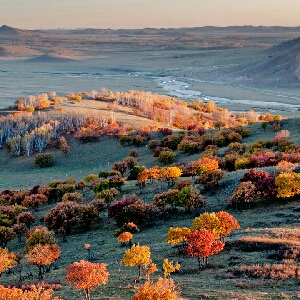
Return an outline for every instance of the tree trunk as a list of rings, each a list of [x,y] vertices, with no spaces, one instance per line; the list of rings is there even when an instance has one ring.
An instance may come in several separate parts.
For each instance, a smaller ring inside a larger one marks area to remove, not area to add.
[[[85,290],[85,298],[86,300],[90,300],[90,291],[89,290]]]
[[[43,279],[42,266],[38,266],[39,272],[38,273],[38,277],[39,281],[42,281]]]

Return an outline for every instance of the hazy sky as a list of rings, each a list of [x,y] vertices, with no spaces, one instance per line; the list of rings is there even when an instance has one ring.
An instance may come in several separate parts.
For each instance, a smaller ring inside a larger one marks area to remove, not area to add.
[[[69,28],[112,28],[177,27],[218,26],[241,25],[252,25],[256,26],[263,25],[300,26],[300,0],[26,0],[0,0],[0,26],[4,24],[14,27],[26,29]]]

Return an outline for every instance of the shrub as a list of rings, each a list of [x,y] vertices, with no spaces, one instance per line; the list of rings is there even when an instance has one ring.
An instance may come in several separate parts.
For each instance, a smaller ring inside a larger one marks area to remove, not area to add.
[[[151,204],[146,204],[143,200],[139,199],[132,204],[126,206],[122,208],[122,210],[117,214],[116,214],[114,218],[118,226],[121,226],[126,223],[131,222],[132,222],[138,225],[152,225],[154,221],[158,216],[159,212],[159,209],[155,206]]]
[[[48,228],[62,233],[63,233],[64,237],[66,233],[70,233],[71,229],[74,225],[78,223],[78,218],[80,207],[79,203],[68,201],[70,202],[63,202],[59,203],[53,208],[44,216],[44,220]]]
[[[133,195],[129,198],[125,198],[127,197],[123,196],[122,200],[119,201],[115,203],[108,208],[108,216],[109,218],[113,218],[121,212],[123,208],[131,204],[136,203],[134,202],[138,200],[137,199],[135,195]],[[123,225],[122,223],[121,225]]]
[[[197,189],[191,186],[186,186],[179,191],[176,198],[175,199],[175,206],[177,206],[182,207],[186,209],[189,213],[191,209],[199,209],[205,206],[206,202],[204,198]]]
[[[35,159],[35,164],[42,168],[51,167],[54,163],[54,159],[53,155],[49,154],[38,153]]]
[[[97,210],[94,206],[88,205],[81,205],[79,206],[78,219],[78,223],[82,225],[85,231],[86,230],[90,230],[90,227],[93,221],[100,218]]]
[[[12,207],[10,206],[0,206],[0,226],[5,226],[9,227],[14,221],[15,215],[16,215]]]
[[[98,178],[103,176],[99,176],[96,174],[90,174],[88,175],[83,179],[84,181],[84,182],[88,183],[93,180],[97,179]]]
[[[176,156],[176,155],[173,151],[169,150],[171,151],[162,151],[159,153],[158,160],[160,162],[166,164],[170,163]]]
[[[200,175],[195,179],[194,183],[203,185],[206,188],[211,188],[217,185],[218,185],[219,181],[226,177],[226,172],[222,170],[218,169],[217,170],[209,171],[206,172]]]
[[[126,156],[123,160],[123,161],[126,165],[128,170],[129,168],[129,170],[132,169],[136,164],[137,166],[137,159],[135,157],[131,156],[127,157]]]
[[[100,178],[100,182],[99,182],[94,185],[93,185],[92,189],[94,193],[98,193],[104,190],[109,189],[109,181],[106,179],[101,180]]]
[[[93,200],[88,204],[96,208],[98,212],[99,213],[105,210],[106,208],[107,210],[107,203],[102,199],[95,199]]]
[[[257,197],[257,190],[254,184],[250,181],[244,181],[246,182],[241,182],[236,189],[233,195],[229,198],[228,202],[234,207],[237,209],[242,208],[246,206],[250,209],[251,202],[252,204]]]
[[[48,202],[48,197],[42,194],[32,194],[34,195],[26,196],[22,203],[25,207],[33,207],[35,209],[40,205],[44,204]]]
[[[244,176],[240,179],[240,183],[241,182],[251,181],[252,183],[256,183],[263,179],[268,177],[270,175],[267,172],[259,170],[253,169],[250,170],[244,174]]]
[[[130,174],[128,178],[128,180],[137,180],[137,177],[139,173],[143,172],[146,168],[145,166],[140,165],[135,165],[130,171],[129,170]]]
[[[172,135],[173,131],[172,129],[168,128],[159,128],[157,131],[161,133],[166,136],[167,135]]]
[[[78,203],[80,203],[84,202],[84,198],[83,198],[82,194],[75,192],[73,193],[68,193],[64,194],[62,198],[62,202],[66,202],[71,201]]]
[[[110,188],[112,189],[107,189],[100,192],[96,194],[96,199],[102,199],[104,200],[106,204],[110,204],[110,203],[115,201],[117,196],[121,193],[116,189],[114,188]]]
[[[128,222],[128,223],[123,224],[123,226],[115,231],[114,234],[114,236],[119,236],[120,234],[124,232],[128,232],[132,233],[132,234],[140,231],[140,230],[137,225],[132,222]]]
[[[132,149],[131,151],[130,149],[129,156],[130,157],[132,157],[137,158],[139,155],[138,151],[134,149]]]
[[[179,297],[180,293],[173,280],[169,278],[161,278],[159,277],[157,281],[157,282],[146,281],[144,285],[140,287],[137,293],[133,296],[133,300],[158,299],[165,299],[172,300],[179,299]]]

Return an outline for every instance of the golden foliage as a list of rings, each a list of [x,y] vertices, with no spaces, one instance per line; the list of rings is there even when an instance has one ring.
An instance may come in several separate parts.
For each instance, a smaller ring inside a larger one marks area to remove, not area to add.
[[[163,278],[159,277],[156,283],[151,283],[150,281],[146,281],[146,282],[133,297],[133,300],[174,300],[179,299],[179,293],[177,288],[173,280],[171,279]]]
[[[292,197],[298,194],[300,194],[300,174],[295,173],[291,172],[292,173],[282,173],[278,175],[275,179],[275,184],[277,187],[277,197],[280,198],[285,198]]]
[[[191,231],[189,228],[185,227],[181,228],[177,227],[170,227],[166,238],[165,241],[170,244],[175,245],[186,241]]]
[[[180,270],[180,264],[178,262],[175,264],[174,265],[173,261],[168,261],[168,259],[164,259],[162,268],[164,275],[165,279],[166,278],[170,277],[170,274]]]
[[[122,262],[125,266],[129,266],[134,267],[132,266],[144,267],[148,266],[151,262],[150,255],[151,255],[150,248],[147,246],[134,245],[132,247],[125,252],[123,257]]]
[[[204,229],[209,230],[215,234],[217,238],[219,238],[221,233],[221,224],[219,219],[216,214],[216,213],[213,212],[211,213],[206,212],[197,217],[193,220],[193,224],[191,228],[192,231],[197,230]]]
[[[7,270],[12,268],[15,266],[16,262],[16,257],[14,253],[9,253],[7,249],[6,248],[4,249],[0,248],[0,274]]]

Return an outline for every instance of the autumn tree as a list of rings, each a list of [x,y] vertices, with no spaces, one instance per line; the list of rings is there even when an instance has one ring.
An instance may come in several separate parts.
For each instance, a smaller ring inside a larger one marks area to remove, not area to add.
[[[76,225],[75,224],[79,222],[79,217],[78,217],[80,209],[80,205],[77,203],[70,201],[66,202],[58,203],[55,207],[51,209],[49,213],[45,215],[44,220],[48,228],[59,232],[63,234],[65,240],[65,235],[71,232],[71,228]]]
[[[292,172],[288,173],[282,173],[278,175],[275,179],[275,184],[277,188],[277,198],[289,198],[294,196],[300,194],[300,174]]]
[[[26,257],[29,263],[32,264],[36,265],[39,271],[38,272],[38,277],[40,281],[43,279],[43,267],[44,267],[51,264],[52,263],[56,260],[57,260],[61,252],[59,246],[56,244],[52,245],[46,244],[45,245],[37,244],[34,248],[27,253],[25,257]]]
[[[70,152],[70,148],[64,136],[61,136],[59,139],[59,145],[61,153],[66,155],[66,154]]]
[[[189,235],[190,235],[191,231],[189,228],[185,227],[180,228],[178,227],[170,227],[165,240],[168,243],[172,245],[176,245],[178,248],[179,252],[186,246],[186,242]]]
[[[146,267],[151,263],[150,254],[151,256],[150,248],[147,246],[142,246],[133,244],[133,246],[125,252],[123,257],[122,259],[122,263],[126,266],[134,267],[138,267],[138,280],[140,280],[141,273],[141,269]]]
[[[178,167],[165,167],[167,168],[162,168],[160,173],[160,177],[167,181],[167,182],[172,184],[173,186],[175,179],[176,179],[180,177],[182,173],[182,170]]]
[[[239,229],[240,227],[239,223],[237,221],[232,215],[227,212],[223,211],[219,211],[221,212],[217,212],[216,215],[218,218],[220,222],[220,237],[224,242],[225,237],[230,235],[231,231],[234,229]]]
[[[57,244],[57,240],[55,238],[54,232],[50,231],[45,227],[41,226],[38,226],[34,227],[26,233],[26,241],[25,239],[26,246],[24,250],[24,252],[28,252],[34,248],[37,244],[44,245],[49,244],[47,245],[52,245]]]
[[[1,285],[0,286],[0,299],[3,300],[8,300],[6,299],[13,300],[59,300],[62,298],[54,297],[53,296],[53,290],[49,288],[45,289],[41,286],[38,287],[34,285],[30,285],[30,289],[26,290],[20,289],[22,288],[10,287],[5,287]]]
[[[112,167],[112,170],[118,171],[121,173],[122,177],[127,170],[128,170],[128,166],[126,162],[122,161],[118,162],[115,162]]]
[[[178,262],[174,264],[173,261],[169,261],[166,257],[166,259],[164,259],[162,268],[163,272],[165,278],[170,278],[170,274],[180,270],[180,264]]]
[[[169,278],[163,278],[159,277],[157,281],[157,282],[146,281],[144,285],[140,287],[139,291],[134,295],[132,299],[135,300],[175,300],[180,299],[179,296],[179,291],[175,284],[173,280]]]
[[[67,273],[65,278],[68,283],[72,285],[78,290],[83,290],[85,293],[85,299],[90,300],[90,294],[91,290],[100,285],[105,284],[108,282],[109,273],[107,271],[107,264],[101,263],[93,263],[86,261],[82,260],[79,262],[75,262],[67,266],[66,271]]]
[[[30,229],[31,225],[35,222],[36,219],[34,215],[30,212],[24,212],[20,214],[19,214],[17,218],[17,222],[18,224],[23,223],[28,227],[26,228]]]
[[[225,243],[221,241],[217,241],[217,235],[212,232],[212,231],[204,229],[198,230],[193,230],[187,239],[187,247],[184,248],[184,251],[191,257],[197,257],[198,261],[198,265],[199,269],[207,266],[209,256],[219,253],[224,247]]]
[[[0,274],[9,269],[13,268],[16,264],[16,255],[13,253],[9,253],[7,249],[0,248]]]
[[[211,212],[211,213],[206,212],[197,217],[193,220],[193,224],[191,228],[192,231],[196,230],[205,229],[210,231],[214,233],[217,239],[218,238],[219,238],[221,234],[221,223],[215,212]]]
[[[133,237],[133,234],[129,232],[126,232],[126,231],[117,236],[118,242],[120,242],[122,247],[124,245],[126,244],[124,243],[129,243],[129,246],[131,246],[131,242]]]
[[[2,226],[0,226],[0,244],[2,248],[5,248],[8,242],[16,238],[16,234],[13,229],[8,227]]]

